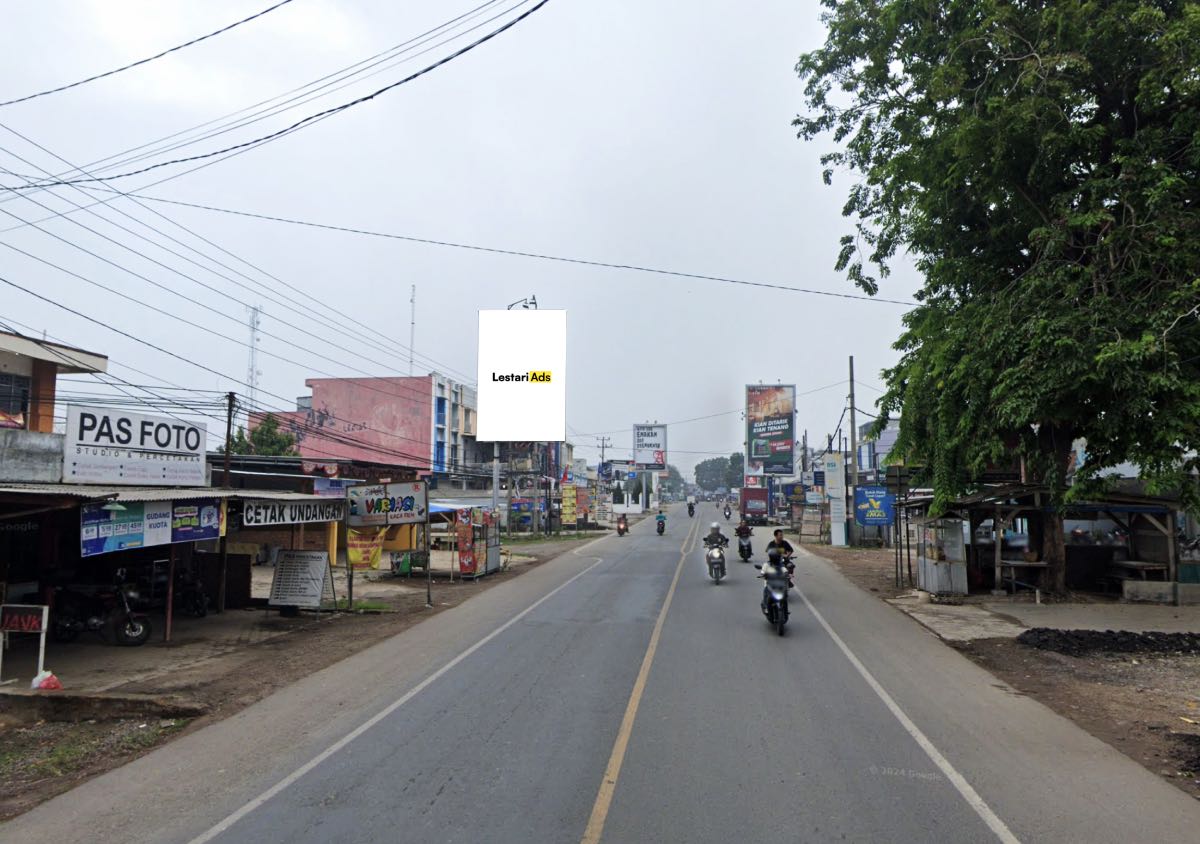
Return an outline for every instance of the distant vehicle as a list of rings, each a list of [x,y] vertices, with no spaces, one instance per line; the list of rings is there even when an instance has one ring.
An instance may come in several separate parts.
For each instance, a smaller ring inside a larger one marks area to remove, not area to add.
[[[740,511],[742,516],[750,525],[766,525],[769,511],[768,504],[768,491],[764,488],[754,488],[748,487],[742,489]]]

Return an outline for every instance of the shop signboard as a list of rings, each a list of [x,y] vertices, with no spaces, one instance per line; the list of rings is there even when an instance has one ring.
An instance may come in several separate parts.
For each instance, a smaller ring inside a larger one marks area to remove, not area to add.
[[[86,557],[110,552],[169,544],[173,541],[172,520],[172,504],[168,501],[156,502],[114,502],[107,505],[96,503],[82,504],[80,513],[81,556]]]
[[[460,574],[465,575],[475,575],[477,564],[475,555],[473,513],[471,508],[462,508],[457,511],[455,526]]]
[[[281,550],[275,566],[268,602],[270,606],[296,606],[318,610],[325,601],[333,602],[333,586],[328,552]]]
[[[666,425],[646,424],[634,424],[633,429],[633,462],[641,468],[653,470],[665,470],[667,463],[667,429]]]
[[[185,422],[173,417],[159,417],[115,409],[73,405],[68,407],[63,450],[63,482],[147,486],[202,486],[206,484],[206,457],[207,435],[205,425]]]
[[[243,526],[254,527],[340,521],[345,517],[345,500],[333,499],[325,501],[276,501],[264,499],[246,500],[243,509]]]
[[[809,505],[818,505],[823,504],[825,499],[823,492],[810,490],[805,493],[805,503]]]
[[[315,495],[334,498],[345,499],[346,490],[361,483],[361,481],[351,479],[318,477],[313,479],[313,490]]]
[[[815,475],[814,471],[803,471],[801,477],[801,483],[805,486],[810,487],[815,485]]]
[[[478,419],[476,436],[479,442],[562,442],[566,440],[566,361],[567,319],[565,310],[516,309],[512,310],[480,310],[478,317],[478,346],[477,395]]]
[[[347,504],[346,523],[352,527],[377,526],[424,523],[427,519],[427,494],[425,482],[403,482],[391,484],[353,487],[347,490]]]
[[[220,538],[220,515],[221,501],[213,498],[173,502],[171,520],[171,543],[209,540]]]
[[[348,567],[355,570],[378,570],[381,564],[383,539],[385,528],[369,526],[364,528],[351,528],[347,529],[346,548],[346,554]]]
[[[855,488],[855,519],[861,525],[868,526],[891,525],[894,520],[894,497],[884,486],[872,485],[864,485]]]
[[[794,470],[795,385],[747,385],[746,390],[746,441],[748,450],[746,462],[746,474],[773,474],[792,475]]]

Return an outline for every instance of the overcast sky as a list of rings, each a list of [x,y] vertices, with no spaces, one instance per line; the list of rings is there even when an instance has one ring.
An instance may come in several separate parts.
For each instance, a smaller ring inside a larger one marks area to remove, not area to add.
[[[823,39],[818,3],[777,0],[551,0],[541,11],[479,48],[407,85],[287,137],[155,186],[145,187],[196,165],[172,166],[112,183],[129,192],[417,237],[848,293],[858,292],[833,269],[839,237],[851,228],[839,214],[850,176],[824,187],[818,157],[827,147],[797,141],[790,121],[803,106],[795,59]],[[752,381],[795,383],[800,396],[798,421],[814,442],[831,431],[845,405],[847,357],[855,354],[861,408],[871,409],[905,309],[899,306],[592,267],[309,229],[166,205],[152,206],[227,253],[124,199],[70,217],[167,265],[161,267],[58,216],[33,228],[6,229],[109,196],[62,188],[0,203],[0,241],[37,258],[0,247],[0,275],[94,318],[95,324],[7,286],[0,293],[0,318],[112,357],[112,372],[135,384],[151,383],[128,365],[182,387],[246,392],[246,302],[263,305],[261,356],[262,402],[280,409],[305,392],[305,377],[408,374],[409,285],[416,284],[416,372],[438,368],[454,377],[475,374],[476,312],[536,294],[540,306],[569,311],[568,420],[577,455],[596,459],[594,432],[609,432],[618,455],[629,448],[633,421],[673,421],[733,410],[722,417],[670,427],[670,460],[686,471],[707,456],[741,450],[743,386]],[[88,164],[256,104],[394,47],[477,7],[482,1],[296,0],[256,21],[147,65],[68,91],[0,108],[0,123],[78,166]],[[0,33],[0,101],[55,87],[150,55],[266,8],[270,0],[48,0],[11,11]],[[381,87],[433,62],[534,4],[493,3],[455,30],[415,47],[381,73],[243,128],[104,173],[116,173],[245,141]],[[66,169],[51,156],[0,128],[0,167],[25,176]],[[907,300],[919,285],[911,267],[897,266],[881,295]],[[232,282],[141,241],[106,221],[116,221],[228,276]],[[107,324],[225,375],[220,376],[113,333]],[[227,341],[150,310],[147,304],[234,338]],[[202,256],[123,216],[116,209],[183,241]],[[63,269],[130,296],[106,293]],[[437,42],[482,23],[441,47]]]

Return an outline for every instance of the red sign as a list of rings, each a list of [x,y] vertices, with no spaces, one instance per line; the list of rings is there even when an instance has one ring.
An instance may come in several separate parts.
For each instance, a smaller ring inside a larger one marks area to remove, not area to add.
[[[32,633],[43,633],[46,614],[46,607],[38,605],[2,605],[0,609],[0,631],[7,632]]]

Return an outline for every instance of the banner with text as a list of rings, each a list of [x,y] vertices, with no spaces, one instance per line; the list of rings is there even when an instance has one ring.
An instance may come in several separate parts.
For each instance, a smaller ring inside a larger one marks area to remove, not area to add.
[[[346,523],[353,527],[424,523],[427,519],[427,496],[426,483],[422,481],[354,487],[347,490],[347,504]]]
[[[634,424],[633,429],[633,462],[641,468],[652,470],[665,470],[667,463],[667,429],[665,425],[645,424]]]
[[[68,407],[63,450],[63,482],[150,486],[206,486],[205,468],[207,439],[205,426],[182,421],[173,417],[157,417],[113,409],[72,405]]]
[[[746,389],[746,475],[768,474],[790,475],[794,472],[795,385],[748,385]]]
[[[345,517],[345,500],[295,502],[254,499],[246,501],[243,508],[243,526],[248,527],[258,527],[307,523],[340,521]]]

